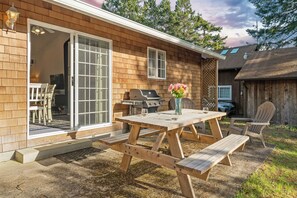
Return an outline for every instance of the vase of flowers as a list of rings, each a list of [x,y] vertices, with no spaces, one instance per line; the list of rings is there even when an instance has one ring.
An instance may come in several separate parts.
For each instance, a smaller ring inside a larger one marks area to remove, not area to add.
[[[168,90],[175,99],[175,114],[177,115],[181,115],[182,113],[182,99],[184,96],[187,90],[187,86],[185,84],[177,83],[175,84],[170,84],[168,88]]]

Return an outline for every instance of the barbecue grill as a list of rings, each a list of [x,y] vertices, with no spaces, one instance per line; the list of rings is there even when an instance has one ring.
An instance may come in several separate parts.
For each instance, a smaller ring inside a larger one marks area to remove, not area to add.
[[[130,100],[122,100],[121,104],[130,105],[130,110],[129,114],[137,114],[137,109],[148,109],[148,113],[157,112],[158,108],[162,103],[163,99],[162,101],[161,97],[157,94],[156,90],[149,90],[135,89],[131,89],[129,94]]]

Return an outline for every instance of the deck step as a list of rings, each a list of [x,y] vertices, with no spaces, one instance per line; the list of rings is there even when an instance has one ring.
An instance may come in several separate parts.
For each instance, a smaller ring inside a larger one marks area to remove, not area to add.
[[[109,137],[104,138],[97,140],[107,145],[112,145],[125,142],[128,140],[130,133],[123,133],[125,134],[121,134]],[[142,129],[140,132],[139,137],[149,136],[152,135],[156,134],[160,132],[159,130],[147,129]]]
[[[86,148],[92,147],[92,141],[89,139],[82,139],[78,140],[74,140],[72,141],[55,144],[51,144],[51,145],[34,148],[28,148],[17,150],[16,150],[15,154],[15,158],[17,162],[23,163],[27,163],[32,162],[38,160],[45,159],[53,156],[70,152]]]

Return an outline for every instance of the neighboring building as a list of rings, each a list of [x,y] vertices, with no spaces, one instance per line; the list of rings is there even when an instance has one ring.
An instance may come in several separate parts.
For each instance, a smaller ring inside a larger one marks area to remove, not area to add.
[[[224,102],[232,102],[235,106],[236,111],[235,114],[244,115],[245,105],[243,87],[243,81],[234,81],[235,77],[246,62],[246,56],[255,51],[257,46],[258,45],[248,45],[244,46],[222,49],[224,50],[216,51],[220,54],[226,56],[226,60],[219,60],[218,66],[219,70],[218,89],[218,100]]]
[[[297,47],[293,48],[288,48],[254,52],[248,57],[247,61],[235,78],[239,82],[245,81],[244,82],[247,101],[246,100],[247,108],[247,116],[251,116],[255,115],[258,106],[265,101],[271,101],[276,107],[276,112],[272,120],[275,123],[294,125],[297,126]]]
[[[16,32],[7,31],[0,31],[0,153],[11,151],[11,154],[18,149],[79,138],[93,136],[121,129],[123,125],[114,121],[115,117],[128,114],[128,107],[120,104],[125,97],[126,92],[133,88],[146,89],[155,89],[165,101],[160,109],[163,110],[167,109],[167,102],[171,97],[167,90],[170,83],[182,82],[189,86],[189,97],[193,99],[197,108],[201,108],[201,101],[205,94],[203,90],[203,81],[216,87],[217,59],[224,59],[224,56],[197,46],[95,7],[79,1],[59,0],[37,0],[33,1],[23,0],[14,0],[13,3],[20,13],[16,26]],[[54,113],[52,122],[46,126],[31,123],[29,108],[29,87],[32,82],[57,84],[54,104],[58,107]],[[1,14],[1,29],[5,29],[5,12],[10,8],[12,1],[0,1]],[[204,81],[202,77],[204,71],[212,77],[212,81]]]

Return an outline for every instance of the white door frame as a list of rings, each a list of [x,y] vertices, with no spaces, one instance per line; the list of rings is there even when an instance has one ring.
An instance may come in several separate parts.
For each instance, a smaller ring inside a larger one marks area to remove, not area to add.
[[[88,34],[70,29],[50,24],[38,21],[31,19],[27,19],[27,80],[27,139],[32,139],[62,134],[98,128],[106,127],[112,125],[112,40]],[[70,115],[71,129],[76,131],[64,131],[64,130],[46,133],[39,135],[31,135],[30,137],[29,130],[29,122],[30,118],[29,103],[29,89],[30,79],[31,45],[31,25],[36,25],[49,28],[55,30],[71,34],[70,35],[70,77],[69,82],[71,86],[70,93]],[[77,99],[75,103],[74,102],[75,98],[78,99],[78,73],[74,74],[74,69],[78,72],[78,35],[92,38],[109,42],[109,109],[109,122],[107,123],[94,125],[78,128],[78,104]],[[73,86],[72,81],[73,77],[74,79],[75,86]],[[74,111],[76,115],[74,117]]]

